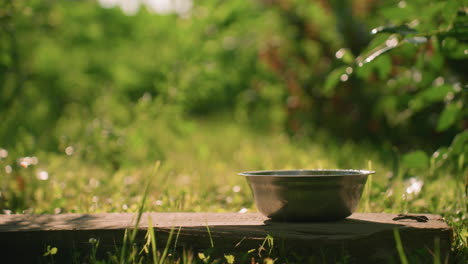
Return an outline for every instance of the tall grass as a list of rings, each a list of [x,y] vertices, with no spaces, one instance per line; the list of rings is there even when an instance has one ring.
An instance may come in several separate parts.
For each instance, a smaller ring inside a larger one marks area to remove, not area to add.
[[[121,250],[120,259],[120,263],[126,263],[125,259],[126,259],[127,255],[126,254],[127,248],[130,243],[131,246],[134,242],[138,231],[138,227],[141,219],[142,214],[143,214],[149,187],[151,182],[152,174],[148,179],[146,184],[145,187],[143,195],[142,200],[140,203],[140,207],[138,211],[136,221],[130,237],[127,236],[127,231],[125,232],[125,236],[123,241],[123,245]],[[159,167],[159,161],[155,164],[156,171]]]
[[[404,247],[401,240],[399,232],[397,228],[394,228],[393,231],[394,236],[395,240],[396,248],[397,249],[401,264],[409,264],[408,259],[404,250]]]

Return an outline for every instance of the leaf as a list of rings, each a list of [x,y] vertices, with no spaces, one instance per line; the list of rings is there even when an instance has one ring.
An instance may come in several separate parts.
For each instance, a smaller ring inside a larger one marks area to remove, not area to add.
[[[459,11],[457,13],[451,29],[445,32],[441,32],[438,36],[443,38],[441,39],[448,37],[452,37],[460,41],[468,41],[468,15],[466,11]]]
[[[449,92],[453,91],[453,87],[450,85],[447,84],[439,86],[434,86],[425,90],[419,94],[426,101],[431,102],[442,101],[446,96]]]
[[[366,53],[359,56],[356,60],[358,64],[359,67],[361,67],[367,63],[368,63],[374,60],[383,54],[391,50],[400,46],[402,42],[401,43],[395,35],[390,35],[385,41],[370,51]]]
[[[446,147],[442,147],[440,148],[432,154],[431,158],[431,162],[438,166],[442,165],[447,158],[450,153],[450,150]]]
[[[408,21],[412,18],[414,18],[414,9],[411,5],[411,1],[406,1],[407,4],[405,8],[401,8],[397,6],[393,7],[389,7],[381,9],[380,12],[382,17],[392,21],[396,20],[401,21]]]
[[[346,66],[342,66],[342,67],[337,68],[330,72],[325,82],[324,87],[324,93],[328,95],[331,94],[340,81],[341,76],[346,73]]]
[[[233,264],[235,263],[235,259],[234,255],[224,255],[225,258],[228,264]]]
[[[205,262],[209,260],[210,257],[206,257],[204,253],[200,252],[198,254],[199,259]]]
[[[394,25],[386,26],[382,26],[372,29],[371,32],[372,34],[389,33],[394,33],[399,34],[404,36],[405,35],[418,33],[418,31],[412,28],[405,24],[401,25],[395,26]]]
[[[413,44],[417,45],[426,43],[429,40],[425,37],[421,37],[415,36],[417,37],[406,38],[405,41],[406,41]]]
[[[374,71],[374,68],[369,64],[364,64],[364,65],[360,67],[356,67],[355,72],[356,76],[357,76],[362,79],[366,79],[369,78]]]
[[[10,55],[6,52],[2,52],[0,55],[0,65],[2,65],[2,64],[7,67],[9,67],[12,63],[12,59]]]
[[[456,135],[451,144],[451,146],[453,153],[458,154],[462,154],[464,151],[468,146],[468,130],[465,130],[465,131]]]
[[[457,40],[456,38],[452,37],[448,37],[443,40],[442,45],[442,50],[444,54],[447,57],[455,59],[467,59],[468,57],[468,52],[467,54],[468,46],[468,40]],[[468,35],[468,31],[464,34]]]
[[[53,255],[57,254],[58,250],[58,248],[54,247],[50,250],[50,254]]]
[[[363,79],[368,78],[368,76],[372,73],[377,73],[379,78],[382,80],[386,80],[391,73],[393,67],[391,57],[387,54],[385,54],[380,56],[371,63],[365,64],[359,67],[357,67],[355,72],[358,77]]]
[[[57,254],[58,250],[56,247],[51,247],[49,244],[47,247],[47,251],[42,255],[45,256],[53,255]]]
[[[349,64],[353,63],[355,59],[352,53],[348,50],[344,55],[342,59],[345,63]]]
[[[392,68],[392,63],[391,59],[389,55],[383,55],[374,61],[373,65],[377,71],[380,79],[385,80],[390,75]]]
[[[424,169],[428,168],[429,164],[429,159],[428,155],[424,152],[420,150],[416,151],[415,151],[405,154],[402,158],[402,163],[405,167],[409,168],[420,169]]]
[[[460,109],[459,108],[456,104],[448,104],[443,111],[440,116],[438,122],[436,130],[440,132],[444,131],[450,127],[451,125],[455,123],[457,115],[458,115]]]
[[[448,0],[446,3],[442,13],[443,15],[443,16],[447,22],[448,26],[449,25],[452,23],[456,16],[459,5],[458,0]]]
[[[468,31],[468,29],[466,24],[459,26],[455,26],[450,30],[446,32],[439,34],[439,37],[446,38],[451,37],[457,40],[462,41],[468,41],[468,35],[467,37]]]
[[[354,57],[352,53],[349,49],[345,48],[341,48],[336,52],[336,56],[339,60],[340,58],[344,63],[349,64],[353,63],[355,58]]]
[[[436,102],[440,102],[444,100],[448,93],[454,91],[453,87],[450,85],[446,84],[444,85],[431,87],[424,90],[414,96],[414,99],[411,100],[409,104],[411,109],[415,111],[419,111],[427,107]]]
[[[421,110],[426,106],[424,102],[425,101],[420,98],[417,98],[417,97],[413,99],[409,102],[409,108],[416,112],[420,111]]]

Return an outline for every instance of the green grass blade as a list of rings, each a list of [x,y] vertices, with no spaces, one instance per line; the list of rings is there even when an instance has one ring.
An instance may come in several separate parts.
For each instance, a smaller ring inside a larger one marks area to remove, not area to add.
[[[151,216],[148,216],[148,232],[150,240],[152,257],[153,261],[153,264],[155,264],[159,263],[159,257],[157,253],[157,247],[154,229]]]
[[[126,229],[124,233],[123,243],[120,254],[120,258],[119,263],[123,264],[125,263],[124,258],[125,260],[126,251],[128,236],[128,229]]]
[[[157,173],[159,169],[160,165],[160,161],[157,161],[154,166],[152,172],[148,178],[145,187],[141,203],[138,212],[137,217],[133,231],[130,240],[130,242],[134,242],[136,235],[138,231],[138,227],[141,219],[142,214],[143,214],[147,196],[148,195],[148,191],[151,184],[153,178]]]
[[[175,256],[175,253],[176,249],[179,236],[181,230],[181,226],[179,226],[178,231],[176,235],[175,241],[174,243],[172,255]]]
[[[394,227],[393,231],[396,245],[401,264],[407,264],[409,263],[405,253],[398,229]]]
[[[214,244],[211,233],[208,223],[206,221],[206,228],[209,236],[211,247],[214,248]]]
[[[169,249],[170,244],[173,236],[174,230],[173,226],[170,231],[169,236],[167,241],[159,263],[163,264],[167,256]]]
[[[136,236],[138,232],[138,227],[143,213],[146,200],[148,193],[149,188],[151,184],[152,179],[159,169],[160,165],[160,161],[157,161],[154,166],[152,172],[148,178],[145,187],[141,203],[138,211],[137,216],[135,223],[135,225],[129,238],[127,235],[127,231],[126,229],[123,244],[121,251],[120,262],[121,264],[125,263],[126,254],[127,246],[128,244],[132,245],[135,240]]]
[[[365,202],[364,205],[364,212],[370,212],[370,207],[371,193],[373,181],[373,176],[371,173],[368,177],[367,184],[365,185],[364,196],[363,198]],[[367,164],[368,166],[368,170],[371,171],[372,171],[372,162],[370,159]]]
[[[434,242],[434,264],[440,264],[441,262],[440,244],[440,239],[439,237],[435,237]]]
[[[271,247],[272,247],[274,242],[273,241],[273,237],[270,235],[268,233],[263,242],[260,246],[258,250],[258,256],[261,257],[262,257],[261,254],[262,251],[266,251],[265,244],[269,244],[268,245],[270,248],[268,255],[269,254],[270,256],[271,252]]]

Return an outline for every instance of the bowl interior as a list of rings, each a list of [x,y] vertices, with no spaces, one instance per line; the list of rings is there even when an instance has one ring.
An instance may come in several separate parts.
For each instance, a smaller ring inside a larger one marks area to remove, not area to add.
[[[286,177],[310,177],[333,176],[356,175],[367,175],[375,173],[374,171],[360,170],[352,170],[327,169],[323,170],[277,170],[261,171],[257,171],[245,172],[239,173],[239,175],[246,176],[271,176]]]

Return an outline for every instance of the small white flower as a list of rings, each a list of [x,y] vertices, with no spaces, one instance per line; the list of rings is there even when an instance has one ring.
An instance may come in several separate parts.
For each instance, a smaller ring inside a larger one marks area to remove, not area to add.
[[[71,146],[69,146],[65,148],[65,151],[66,155],[70,156],[73,155],[74,151],[74,148]]]
[[[8,157],[8,151],[6,149],[0,148],[0,159]]]
[[[38,163],[38,158],[34,156],[32,157],[23,157],[19,159],[18,160],[19,165],[25,168],[27,168],[31,165],[37,165]]]
[[[243,208],[239,210],[238,213],[247,213],[248,211],[248,209],[247,208]]]
[[[23,160],[22,159],[19,163],[20,166],[24,168],[28,168],[29,164],[30,165],[27,161]]]
[[[48,172],[43,170],[41,172],[40,170],[37,174],[37,179],[42,180],[48,180],[49,176]]]
[[[406,193],[411,194],[418,194],[421,190],[424,183],[423,181],[413,177],[408,180],[408,185],[406,189]]]

